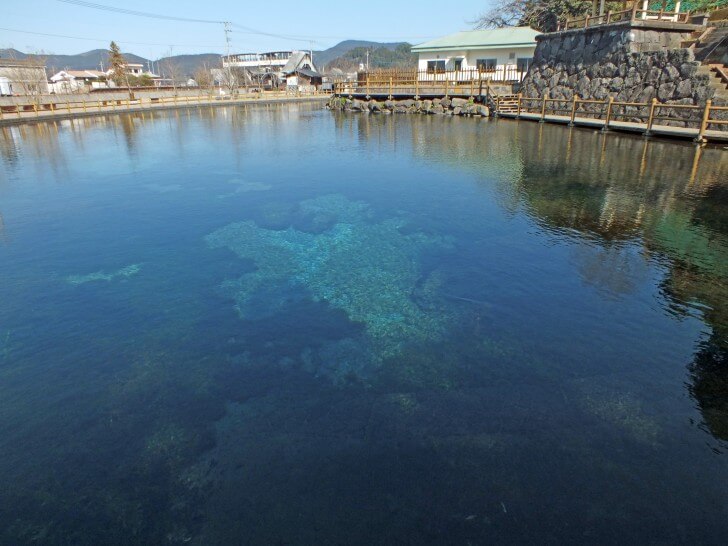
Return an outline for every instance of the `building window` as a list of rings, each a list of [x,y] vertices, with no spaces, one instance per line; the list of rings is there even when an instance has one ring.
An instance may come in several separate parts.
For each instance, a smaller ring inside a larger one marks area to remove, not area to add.
[[[477,59],[476,64],[477,68],[479,72],[495,71],[497,64],[497,59]]]
[[[524,73],[528,71],[529,65],[530,67],[531,58],[518,58],[517,61],[517,70]]]
[[[427,71],[429,74],[440,73],[445,73],[445,60],[436,60],[434,61],[427,61]]]
[[[509,55],[509,60],[514,60],[516,57],[516,53],[514,52],[510,52]]]
[[[462,70],[462,59],[458,59],[460,58],[454,60],[454,69],[455,71],[459,71]]]

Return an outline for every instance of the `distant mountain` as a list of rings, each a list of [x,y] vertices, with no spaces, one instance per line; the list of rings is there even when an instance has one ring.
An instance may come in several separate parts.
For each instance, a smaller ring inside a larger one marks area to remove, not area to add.
[[[44,60],[49,76],[61,70],[68,69],[74,70],[93,69],[98,69],[103,62],[104,69],[108,69],[108,51],[104,49],[97,49],[74,55],[39,54],[39,55],[27,54],[14,49],[0,49],[0,58],[8,58],[23,59],[37,57]],[[357,40],[346,40],[328,49],[320,51],[314,51],[314,62],[318,68],[322,69],[333,61],[340,59],[353,51],[366,52],[367,48],[371,51],[379,51],[378,58],[387,58],[387,52],[401,51],[402,46],[410,46],[404,42],[390,43],[385,43]],[[221,55],[217,53],[204,53],[191,55],[177,55],[160,59],[154,61],[156,70],[158,62],[163,71],[164,61],[170,59],[179,66],[181,73],[188,77],[192,77],[196,71],[206,65],[211,68],[220,66]],[[139,56],[131,53],[124,53],[125,58],[130,62],[143,64],[147,68],[148,59]],[[358,55],[351,55],[343,61],[337,61],[336,65],[358,63]]]
[[[189,77],[193,77],[196,72],[203,67],[207,67],[208,69],[221,67],[221,55],[216,53],[202,53],[204,54],[182,55],[178,55],[170,57],[164,57],[155,62],[155,67],[158,62],[163,72],[164,70],[164,63],[170,61],[174,63],[179,67],[179,72]]]
[[[371,69],[394,68],[413,68],[417,66],[417,56],[411,52],[412,46],[408,43],[400,43],[393,48],[385,47],[361,46],[352,48],[342,55],[330,61],[326,66],[326,72],[336,68],[348,72],[355,71],[362,65],[367,65]]]
[[[45,55],[38,55],[26,54],[13,49],[4,49],[0,51],[0,58],[9,58],[24,59],[38,57],[45,60],[45,64],[49,75],[64,69],[78,70],[89,69],[99,69],[102,62],[105,70],[108,68],[108,51],[103,49],[98,49],[74,55],[55,55],[51,54]],[[124,55],[128,62],[135,63],[142,63],[146,66],[148,60],[133,54],[129,54],[125,53]]]
[[[365,48],[394,50],[399,46],[407,43],[403,42],[386,43],[358,40],[346,40],[328,49],[321,51],[314,51],[314,64],[321,70],[332,61],[345,55],[352,50],[358,48]]]

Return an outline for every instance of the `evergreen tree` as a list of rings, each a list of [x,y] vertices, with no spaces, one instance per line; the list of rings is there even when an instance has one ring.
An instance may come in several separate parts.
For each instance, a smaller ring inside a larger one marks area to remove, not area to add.
[[[127,63],[120,50],[119,46],[113,41],[111,41],[109,49],[109,63],[111,71],[111,80],[118,86],[124,84],[128,86],[127,71]]]

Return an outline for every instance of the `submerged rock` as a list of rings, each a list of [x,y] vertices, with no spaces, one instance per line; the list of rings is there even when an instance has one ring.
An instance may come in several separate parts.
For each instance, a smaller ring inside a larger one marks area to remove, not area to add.
[[[363,324],[366,338],[370,351],[366,361],[377,363],[398,354],[406,343],[436,340],[444,333],[449,317],[441,308],[420,306],[412,297],[422,275],[418,263],[419,256],[426,248],[449,246],[449,240],[415,231],[402,234],[407,221],[398,217],[372,223],[370,208],[364,203],[351,201],[340,195],[329,195],[301,202],[300,209],[310,215],[334,215],[336,219],[330,229],[318,234],[305,232],[292,228],[277,231],[262,228],[250,221],[231,224],[207,236],[206,241],[211,248],[226,247],[239,256],[254,260],[257,270],[223,284],[235,300],[241,317],[254,319],[260,312],[261,299],[258,295],[289,291],[292,286],[305,289],[313,300],[326,303],[345,312],[351,321]],[[344,364],[356,373],[363,365],[355,358],[342,356],[351,345],[351,352],[362,353],[360,346],[347,342],[332,349],[331,359]],[[430,294],[438,288],[433,282],[427,287]],[[262,298],[274,305],[277,298]]]

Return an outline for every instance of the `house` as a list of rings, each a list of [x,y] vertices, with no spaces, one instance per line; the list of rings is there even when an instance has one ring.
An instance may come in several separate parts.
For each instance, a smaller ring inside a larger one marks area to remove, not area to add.
[[[50,77],[50,87],[52,92],[59,93],[63,93],[82,92],[98,88],[107,87],[107,73],[97,70],[63,70]]]
[[[495,29],[463,31],[414,46],[411,51],[419,55],[418,70],[425,74],[424,79],[437,79],[437,74],[450,74],[457,79],[465,79],[469,77],[485,77],[498,81],[520,81],[526,74],[536,47],[536,37],[541,33],[528,27],[510,27]],[[463,72],[464,78],[455,75]]]
[[[126,63],[126,71],[127,75],[132,76],[138,77],[143,75],[144,71],[144,65],[140,63]]]
[[[321,76],[314,65],[310,52],[304,51],[277,51],[264,53],[245,53],[223,57],[223,72],[232,69],[237,69],[242,72],[239,83],[253,83],[265,88],[275,88],[283,86],[299,89],[305,87],[321,85]]]
[[[26,60],[6,59],[0,58],[0,94],[5,95],[32,95],[47,94],[49,91],[45,65],[31,58]]]

